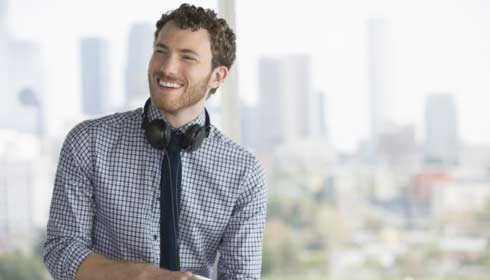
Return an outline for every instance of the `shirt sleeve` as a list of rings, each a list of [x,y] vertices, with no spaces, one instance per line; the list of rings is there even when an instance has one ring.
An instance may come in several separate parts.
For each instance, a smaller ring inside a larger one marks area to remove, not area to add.
[[[262,258],[262,249],[263,235],[266,218],[266,195],[265,176],[262,168],[256,159],[247,172],[242,183],[242,191],[237,201],[229,222],[226,227],[219,250],[220,254],[220,258],[218,264],[218,280],[247,279],[260,279]]]
[[[74,128],[68,135],[63,145],[56,174],[47,229],[47,238],[43,249],[44,263],[54,279],[75,279],[77,269],[81,263],[91,252],[91,233],[95,207],[93,196],[91,164],[90,138],[86,128],[83,123]]]

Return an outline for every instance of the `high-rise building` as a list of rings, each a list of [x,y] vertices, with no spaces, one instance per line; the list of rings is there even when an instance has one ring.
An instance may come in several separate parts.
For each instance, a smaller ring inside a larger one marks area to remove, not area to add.
[[[36,133],[42,132],[43,122],[43,111],[42,100],[44,89],[44,63],[40,46],[35,42],[24,40],[11,40],[8,45],[8,51],[7,64],[8,70],[7,74],[8,82],[5,86],[7,94],[1,94],[0,113],[0,127],[3,128],[13,129],[21,132]]]
[[[240,133],[241,137],[240,141],[245,147],[256,148],[258,141],[257,137],[258,135],[257,130],[258,120],[257,111],[257,107],[248,105],[242,104],[240,113],[241,119],[241,126],[240,124],[241,131]]]
[[[403,166],[407,170],[408,166],[412,166],[419,162],[418,152],[416,143],[415,132],[415,127],[412,125],[406,125],[402,126],[393,126],[390,130],[383,133],[379,139],[379,143],[378,156],[382,157],[387,162],[392,165]]]
[[[27,139],[35,139],[31,136],[19,137],[20,134],[12,132],[12,137],[9,137],[10,133],[1,132],[0,147],[0,254],[4,251],[25,251],[29,250],[32,244],[28,241],[32,239],[33,234],[32,203],[32,188],[34,181],[32,159],[25,155],[30,149],[28,148],[23,151],[19,151],[24,144],[34,144],[34,141],[24,141]]]
[[[125,73],[126,93],[126,105],[131,108],[133,105],[140,106],[144,103],[144,99],[148,98],[149,94],[147,73],[149,60],[152,54],[152,46],[154,37],[151,25],[144,23],[132,24],[129,34],[127,64]]]
[[[308,56],[304,55],[291,55],[277,58],[267,57],[260,59],[259,64],[259,93],[258,112],[259,120],[258,124],[259,136],[259,141],[258,145],[267,150],[276,145],[286,142],[291,142],[300,139],[304,139],[311,136],[312,111],[314,112],[318,110],[310,110],[315,102],[311,88],[310,60]]]
[[[0,119],[6,117],[5,113],[8,108],[7,99],[11,94],[11,90],[9,86],[8,71],[9,58],[8,51],[8,46],[9,42],[7,22],[7,0],[0,0],[0,92],[3,92],[0,96]],[[0,128],[6,125],[2,122],[0,122]]]
[[[8,32],[8,4],[7,0],[0,0],[0,37]]]
[[[2,170],[0,174],[1,181],[0,185],[1,199],[2,211],[0,211],[0,235],[14,236],[20,233],[26,234],[32,230],[32,212],[29,207],[31,204],[31,184],[32,174],[30,161],[11,161],[2,159],[0,163]],[[24,207],[18,207],[22,205]]]
[[[458,164],[459,160],[460,144],[459,132],[458,115],[454,98],[451,94],[445,93],[441,93],[437,94],[431,94],[427,96],[425,118],[426,116],[426,151],[425,156],[427,162],[444,165],[445,166]]]
[[[325,94],[322,92],[318,92],[313,98],[317,101],[311,105],[313,106],[311,107],[316,108],[316,111],[312,110],[310,111],[313,112],[311,125],[310,130],[313,136],[319,137],[328,140],[327,113],[326,111],[327,101]]]
[[[278,92],[276,96],[277,100],[286,97],[281,105],[283,132],[286,136],[287,141],[303,138],[307,138],[311,136],[312,113],[314,105],[312,105],[315,101],[313,96],[311,77],[311,65],[310,57],[306,55],[289,55],[286,57],[281,58],[281,70],[283,87],[282,92]]]
[[[109,80],[108,43],[104,40],[100,38],[85,38],[81,40],[80,48],[81,62],[82,100],[82,109],[84,113],[91,115],[103,115],[108,110],[108,88]]]
[[[371,148],[372,156],[375,158],[379,148],[379,142],[381,135],[387,131],[393,120],[392,109],[392,97],[393,93],[392,82],[392,38],[391,21],[386,18],[373,18],[367,21],[367,39],[368,67],[370,106]]]
[[[284,136],[282,132],[281,121],[281,99],[278,97],[282,91],[282,80],[280,71],[281,67],[278,61],[272,58],[262,58],[259,62],[259,67],[258,71],[259,75],[259,91],[258,112],[259,120],[257,124],[258,126],[258,137],[257,148],[266,151],[271,147],[284,141]]]

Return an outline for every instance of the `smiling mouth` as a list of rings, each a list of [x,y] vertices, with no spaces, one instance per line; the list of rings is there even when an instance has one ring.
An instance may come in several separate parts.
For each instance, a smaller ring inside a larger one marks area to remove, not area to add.
[[[162,79],[158,78],[157,79],[157,83],[161,88],[170,89],[178,89],[182,87],[184,86],[180,83],[175,82]]]

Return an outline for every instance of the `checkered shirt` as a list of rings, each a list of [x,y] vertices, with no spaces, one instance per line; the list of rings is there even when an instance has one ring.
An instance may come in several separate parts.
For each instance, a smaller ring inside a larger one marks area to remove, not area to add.
[[[118,113],[98,119],[82,122],[69,132],[62,148],[55,181],[47,230],[47,239],[44,246],[44,262],[54,279],[74,279],[80,264],[92,251],[113,259],[148,263],[158,266],[160,260],[159,203],[161,167],[164,153],[152,147],[145,138],[142,122],[142,108],[133,111]],[[190,153],[181,151],[182,162],[181,207],[179,222],[179,244],[182,270],[209,277],[218,252],[220,257],[218,263],[218,279],[259,279],[261,270],[262,241],[266,215],[266,192],[264,171],[253,155],[223,135],[219,130],[212,126],[211,133],[198,150]],[[148,113],[150,120],[163,117],[152,104]],[[192,124],[204,124],[204,113],[183,127],[183,131]]]

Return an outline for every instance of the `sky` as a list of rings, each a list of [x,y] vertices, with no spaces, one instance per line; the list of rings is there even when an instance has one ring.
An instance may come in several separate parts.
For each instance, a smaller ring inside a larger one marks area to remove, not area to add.
[[[418,140],[424,137],[424,113],[425,95],[432,93],[452,93],[456,99],[459,117],[460,134],[466,143],[490,143],[490,111],[488,110],[490,85],[490,1],[464,0],[421,0],[403,1],[399,0],[287,1],[238,0],[236,5],[239,83],[243,103],[256,104],[258,97],[257,59],[264,56],[282,56],[305,52],[312,57],[313,88],[327,96],[327,122],[332,144],[342,150],[354,150],[358,142],[369,135],[369,124],[366,21],[376,16],[391,19],[393,34],[393,120],[399,124],[415,124]],[[80,105],[79,40],[85,36],[101,36],[110,40],[111,72],[110,91],[114,107],[122,102],[127,38],[130,24],[137,22],[155,23],[161,13],[178,6],[180,1],[141,0],[137,1],[63,0],[10,0],[9,7],[11,37],[18,39],[36,40],[41,44],[46,64],[46,95],[47,119],[52,132],[62,129],[64,120],[73,118]],[[216,9],[217,1],[189,1],[196,4]]]

